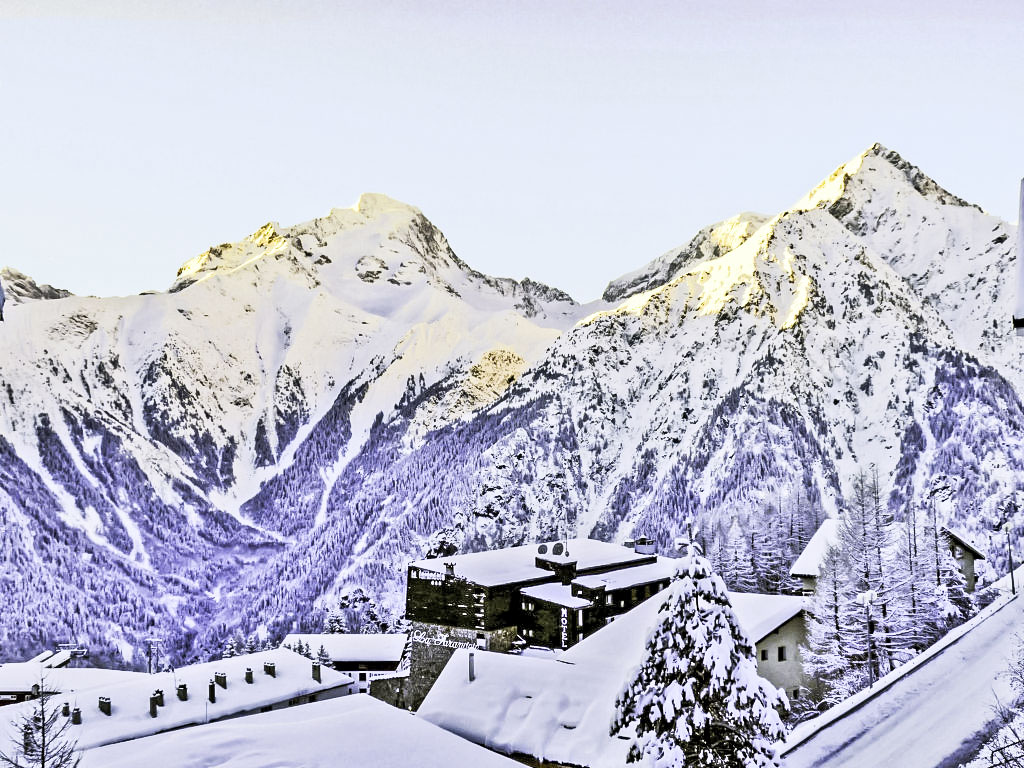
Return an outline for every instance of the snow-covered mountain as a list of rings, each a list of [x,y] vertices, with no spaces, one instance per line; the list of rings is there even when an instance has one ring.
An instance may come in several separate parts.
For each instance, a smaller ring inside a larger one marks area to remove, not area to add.
[[[894,509],[938,500],[944,515],[979,533],[1008,495],[1023,488],[1024,367],[1008,328],[1011,296],[1001,277],[1013,267],[1013,228],[953,196],[895,154],[877,145],[840,168],[792,208],[770,219],[747,213],[704,229],[686,245],[609,284],[603,301],[583,308],[557,289],[480,275],[455,256],[438,230],[416,209],[375,194],[309,223],[287,228],[269,224],[239,243],[214,247],[184,265],[169,292],[119,299],[63,297],[14,305],[1,332],[0,505],[9,555],[3,592],[32,618],[28,625],[8,611],[0,629],[4,649],[72,638],[126,650],[155,625],[179,655],[209,649],[226,630],[315,626],[317,601],[359,585],[386,606],[399,604],[406,560],[424,553],[518,543],[559,531],[610,538],[644,532],[666,545],[690,512],[703,521],[726,521],[798,491],[827,511],[840,507],[854,472],[877,464]]]

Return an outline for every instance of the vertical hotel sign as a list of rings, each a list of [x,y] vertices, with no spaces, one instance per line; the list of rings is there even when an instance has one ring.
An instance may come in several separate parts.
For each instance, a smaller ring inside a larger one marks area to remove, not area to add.
[[[565,650],[568,646],[568,607],[561,607],[560,612],[560,630],[561,648]]]

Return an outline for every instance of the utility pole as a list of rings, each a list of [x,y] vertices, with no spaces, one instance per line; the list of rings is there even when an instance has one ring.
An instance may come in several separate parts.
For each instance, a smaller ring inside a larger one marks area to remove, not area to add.
[[[1014,564],[1012,555],[1012,551],[1010,533],[1010,529],[1009,520],[1005,525],[1007,540],[1008,554],[1011,585],[1011,590],[1012,594],[1016,595],[1014,571]]]

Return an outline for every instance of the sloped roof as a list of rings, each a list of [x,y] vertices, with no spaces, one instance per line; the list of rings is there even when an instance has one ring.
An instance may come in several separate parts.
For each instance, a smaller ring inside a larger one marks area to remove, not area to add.
[[[961,529],[944,526],[942,530],[952,539],[961,546],[973,553],[976,559],[985,559],[984,555],[972,542]]]
[[[53,669],[31,661],[27,662],[0,664],[0,693],[28,693],[41,682],[46,691],[60,692],[81,691],[99,686],[112,685],[146,676],[138,672],[92,668],[59,668]]]
[[[289,634],[283,639],[282,646],[294,646],[301,640],[303,644],[310,646],[314,655],[322,645],[333,662],[391,662],[398,663],[402,657],[406,646],[408,635],[403,633],[381,634],[346,634]]]
[[[131,768],[172,765],[176,768],[296,768],[336,768],[341,765],[380,768],[518,768],[516,763],[447,732],[415,716],[366,695],[353,695],[161,734],[85,751],[81,768]]]
[[[790,570],[790,575],[796,577],[812,577],[817,578],[826,553],[829,548],[833,547],[838,543],[839,521],[835,518],[826,518],[811,538],[804,550],[794,563]]]
[[[484,586],[520,583],[534,580],[555,578],[552,571],[536,567],[537,557],[553,563],[566,563],[575,562],[579,571],[618,565],[625,566],[650,560],[652,556],[638,553],[623,546],[591,539],[572,539],[566,542],[566,552],[556,555],[553,550],[562,543],[555,542],[544,545],[532,544],[502,549],[438,558],[423,559],[412,562],[411,567],[444,574],[448,565],[452,566],[455,575]],[[539,554],[539,546],[546,546],[546,554]]]
[[[51,699],[57,708],[65,701],[82,710],[82,724],[74,726],[71,732],[83,749],[151,735],[163,731],[204,723],[288,700],[295,697],[330,690],[351,684],[353,679],[330,668],[322,668],[319,684],[312,677],[312,666],[309,660],[287,649],[276,649],[178,668],[174,671],[143,675],[79,692],[55,695]],[[9,738],[16,738],[17,724],[23,714],[36,706],[34,701],[0,709],[0,743],[9,743]],[[207,702],[208,683],[218,671],[227,674],[227,689],[216,686],[216,703]],[[154,719],[149,715],[149,697],[155,689],[163,689],[165,704]],[[111,698],[112,715],[104,715],[98,708],[98,696]],[[188,700],[183,702],[176,698],[176,686],[184,682],[188,689]],[[264,673],[264,662],[274,662],[277,676],[272,677]],[[246,667],[254,671],[254,683],[248,684],[243,680]]]

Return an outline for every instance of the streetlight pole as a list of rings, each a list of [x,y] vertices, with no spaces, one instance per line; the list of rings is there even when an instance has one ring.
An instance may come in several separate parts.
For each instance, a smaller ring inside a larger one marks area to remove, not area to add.
[[[1012,552],[1009,520],[1007,520],[1005,527],[1007,538],[1008,555],[1012,594],[1016,595],[1014,571],[1014,564],[1012,556]]]

